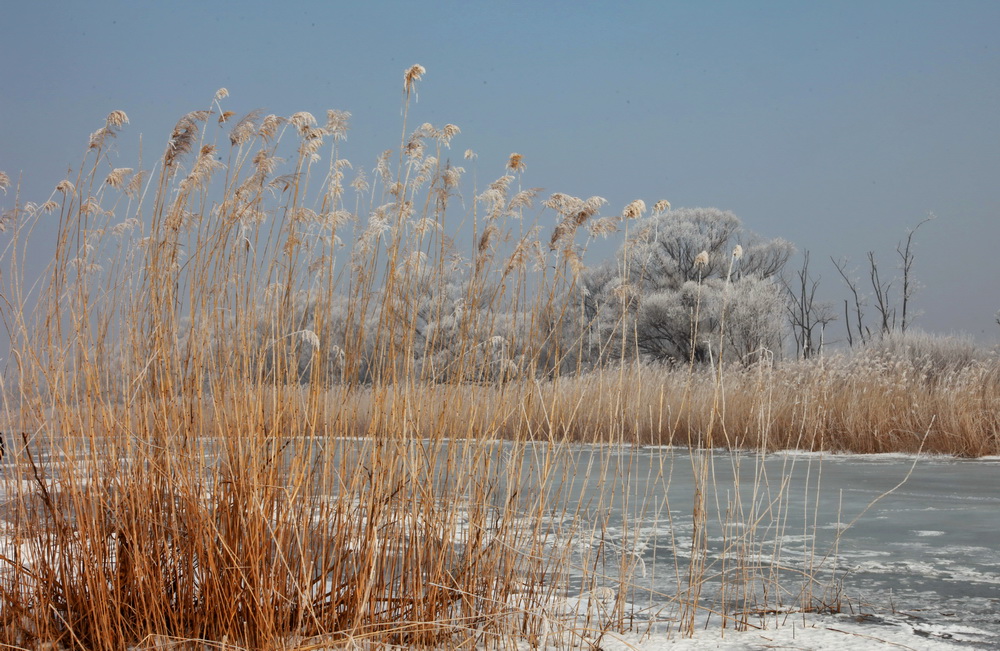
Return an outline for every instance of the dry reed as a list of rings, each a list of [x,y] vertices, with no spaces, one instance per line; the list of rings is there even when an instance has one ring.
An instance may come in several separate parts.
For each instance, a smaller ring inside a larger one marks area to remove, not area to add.
[[[396,165],[386,151],[370,180],[359,174],[349,200],[338,144],[346,132],[347,113],[330,112],[323,127],[306,111],[285,118],[253,112],[237,120],[218,103],[182,116],[154,168],[110,168],[104,149],[128,118],[115,110],[95,137],[75,179],[62,180],[47,205],[57,213],[54,258],[37,287],[25,277],[27,243],[44,211],[18,209],[7,219],[2,318],[12,346],[4,377],[2,420],[7,433],[5,536],[0,569],[0,644],[96,649],[151,648],[186,641],[261,649],[345,644],[506,648],[516,643],[596,644],[602,631],[633,626],[636,574],[645,569],[640,521],[670,516],[663,467],[634,495],[631,454],[642,444],[687,445],[704,455],[718,446],[766,451],[786,447],[861,451],[912,450],[934,416],[925,448],[974,455],[996,452],[997,373],[980,365],[929,382],[903,370],[836,359],[720,373],[667,368],[627,362],[586,373],[561,371],[571,352],[558,335],[580,267],[579,227],[598,216],[604,200],[553,195],[544,205],[560,216],[547,248],[525,216],[539,190],[509,191],[515,178],[505,175],[477,196],[472,258],[463,259],[444,227],[462,170],[442,163],[441,151],[460,131],[453,125],[405,132],[410,100],[425,69],[414,65],[403,75],[404,127]],[[692,548],[690,569],[674,554],[678,593],[654,599],[684,606],[685,631],[692,632],[695,613],[719,612],[725,623],[746,625],[750,612],[769,613],[760,583],[778,580],[751,525],[748,534],[728,541],[721,568],[708,561],[706,539],[682,544],[672,531],[662,546]],[[721,519],[761,522],[755,503],[716,509]],[[711,578],[722,582],[722,604],[707,605],[700,587]],[[694,520],[709,526],[704,464]],[[625,207],[620,220],[639,218],[647,208],[639,199]],[[569,487],[589,482],[601,487],[585,502]],[[603,218],[594,233],[614,233],[619,218]],[[520,176],[525,161],[512,153],[505,167]],[[228,152],[215,142],[224,123]]]

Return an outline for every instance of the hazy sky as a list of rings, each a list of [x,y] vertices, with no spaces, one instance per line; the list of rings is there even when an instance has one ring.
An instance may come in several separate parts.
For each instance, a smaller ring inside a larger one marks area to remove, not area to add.
[[[603,195],[612,214],[633,199],[669,199],[674,207],[713,206],[734,211],[750,229],[809,250],[827,298],[839,302],[847,293],[828,258],[848,258],[861,275],[866,251],[875,250],[886,276],[897,272],[896,243],[929,212],[939,217],[919,231],[914,274],[922,286],[915,300],[918,327],[941,332],[969,332],[988,342],[1000,335],[992,316],[1000,306],[1000,37],[1000,1],[730,2],[242,2],[5,2],[0,30],[3,90],[0,94],[0,169],[22,182],[22,199],[43,202],[69,166],[78,165],[90,135],[114,109],[124,110],[132,122],[117,139],[123,166],[135,166],[132,156],[141,133],[150,158],[161,153],[172,126],[184,112],[207,107],[218,87],[231,91],[225,106],[239,114],[258,107],[279,114],[340,108],[353,114],[345,156],[370,170],[379,151],[399,145],[402,72],[414,62],[427,67],[411,122],[456,123],[463,132],[451,145],[455,159],[468,147],[478,151],[480,176],[497,177],[513,150],[526,157],[525,184],[580,196]],[[12,192],[0,204],[12,206]]]

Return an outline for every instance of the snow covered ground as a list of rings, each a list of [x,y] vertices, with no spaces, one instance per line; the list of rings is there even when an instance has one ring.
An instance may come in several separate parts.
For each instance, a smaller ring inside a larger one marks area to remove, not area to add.
[[[599,641],[600,648],[606,651],[680,649],[743,651],[773,649],[788,649],[840,651],[846,649],[909,649],[923,651],[974,647],[994,648],[995,642],[988,633],[960,625],[932,625],[926,622],[914,624],[901,618],[853,617],[849,616],[824,617],[795,615],[771,629],[737,632],[711,628],[699,631],[691,638],[656,634],[646,637],[637,635],[609,634]]]

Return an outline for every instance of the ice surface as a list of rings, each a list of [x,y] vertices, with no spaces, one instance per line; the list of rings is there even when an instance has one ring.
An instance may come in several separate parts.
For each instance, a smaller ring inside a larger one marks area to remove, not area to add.
[[[1000,458],[974,460],[896,455],[866,456],[787,452],[761,456],[713,451],[712,493],[707,501],[716,518],[709,525],[707,549],[709,565],[732,557],[732,549],[752,533],[754,544],[746,546],[756,567],[770,568],[814,566],[834,587],[840,612],[773,614],[754,624],[767,627],[738,632],[713,620],[690,639],[678,634],[675,604],[664,596],[676,595],[681,585],[676,567],[691,557],[693,474],[689,453],[675,448],[622,448],[611,454],[602,446],[577,446],[577,468],[588,467],[587,455],[599,456],[610,473],[617,473],[629,500],[601,498],[597,475],[571,474],[559,494],[572,508],[552,516],[549,531],[558,533],[584,523],[586,535],[575,535],[569,544],[579,566],[599,552],[611,560],[627,559],[634,569],[633,585],[622,587],[613,573],[600,587],[571,581],[565,602],[551,612],[551,643],[586,648],[595,641],[593,623],[600,622],[609,594],[624,595],[636,633],[602,635],[598,646],[604,649],[818,649],[881,648],[942,649],[958,645],[1000,649],[1000,482]],[[9,460],[0,465],[1,489],[7,496],[30,487],[23,473],[10,473]],[[440,536],[461,543],[467,536],[467,523],[459,510]],[[17,550],[9,529],[0,543],[0,554],[30,565],[28,549]],[[531,487],[537,452],[529,444],[520,486]],[[719,514],[739,507],[759,517],[718,518]],[[709,606],[721,597],[710,580],[702,595]],[[553,549],[559,540],[545,541]],[[518,526],[531,527],[528,518]]]

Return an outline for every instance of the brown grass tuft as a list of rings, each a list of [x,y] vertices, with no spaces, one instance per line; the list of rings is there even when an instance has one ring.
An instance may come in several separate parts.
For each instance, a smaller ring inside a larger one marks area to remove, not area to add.
[[[416,64],[407,69],[404,75],[404,90],[408,96],[415,86],[415,82],[420,80],[427,70],[420,64]]]
[[[507,169],[513,172],[523,172],[526,168],[522,155],[517,153],[512,153],[509,157],[507,165]]]
[[[622,219],[638,219],[646,212],[646,206],[644,201],[640,199],[637,199],[628,204],[623,210],[622,215]]]
[[[119,128],[130,122],[125,112],[120,110],[115,110],[108,115],[106,121],[106,126],[110,128]]]

